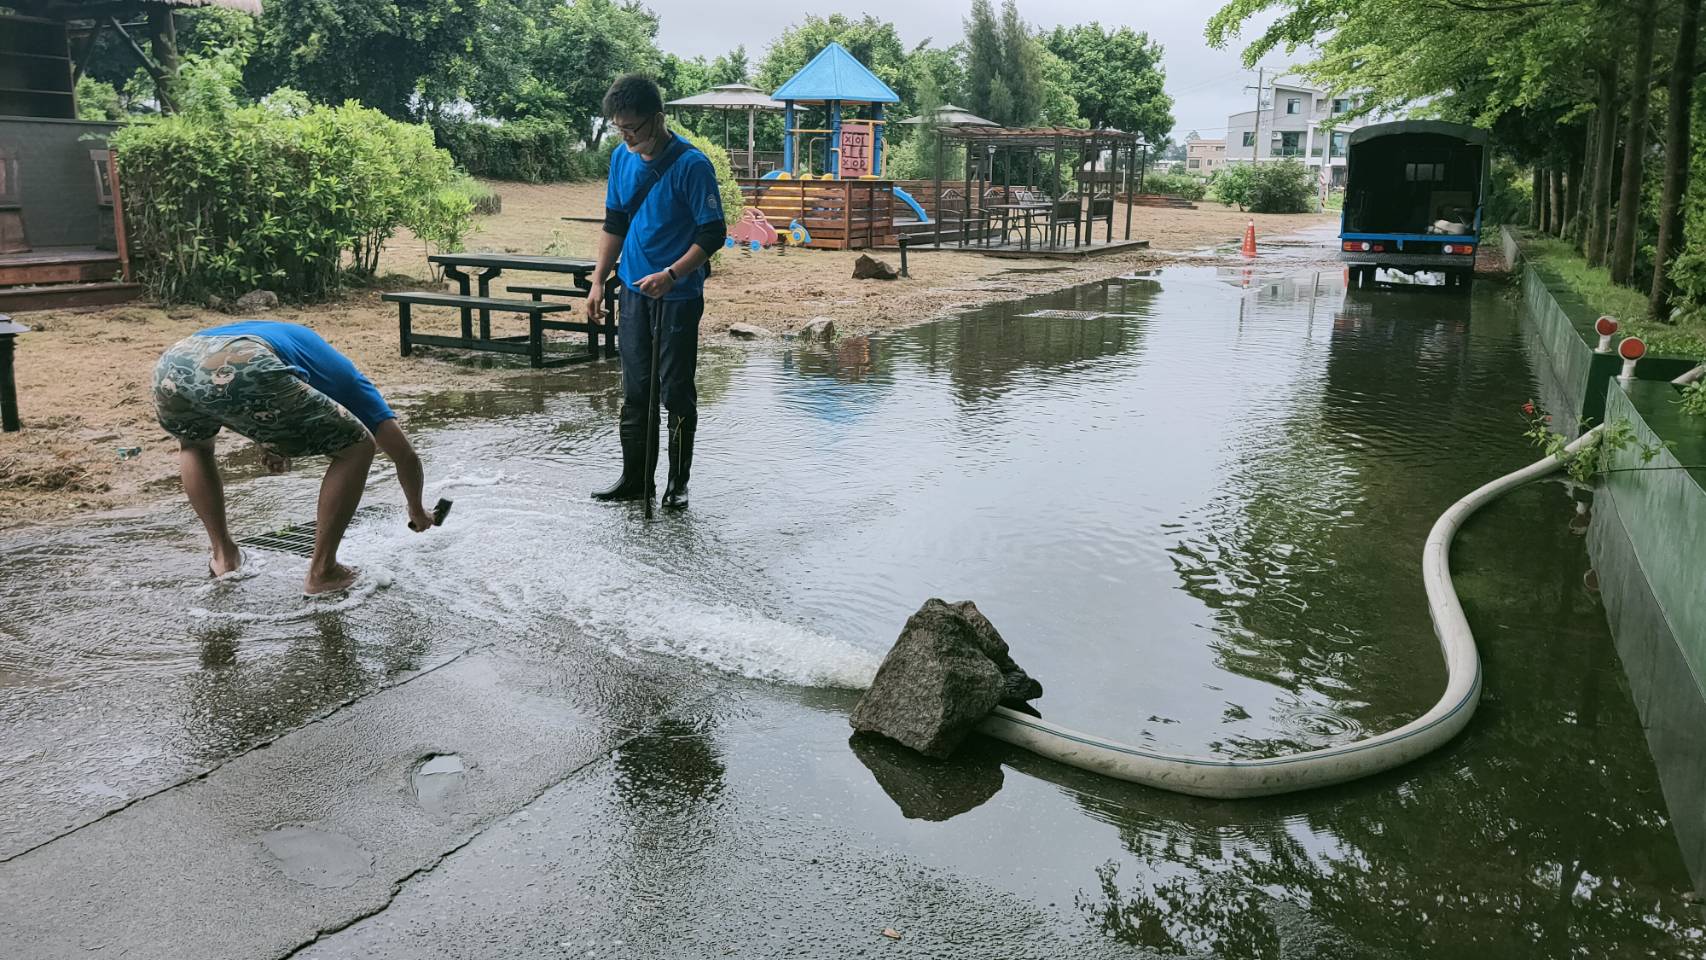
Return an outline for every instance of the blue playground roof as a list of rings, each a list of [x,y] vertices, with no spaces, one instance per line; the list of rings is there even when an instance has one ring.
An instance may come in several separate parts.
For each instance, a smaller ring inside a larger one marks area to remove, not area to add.
[[[808,101],[824,101],[833,100],[872,103],[898,103],[898,95],[837,42],[831,42],[803,68],[771,95],[777,100]]]

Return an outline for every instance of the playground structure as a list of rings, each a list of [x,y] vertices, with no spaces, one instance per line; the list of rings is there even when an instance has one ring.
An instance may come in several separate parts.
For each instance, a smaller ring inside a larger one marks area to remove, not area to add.
[[[918,134],[935,138],[935,177],[923,181],[886,178],[887,105],[900,102],[898,95],[839,44],[831,42],[762,104],[760,91],[741,92],[751,110],[782,108],[784,122],[781,166],[758,175],[738,177],[748,208],[768,222],[768,229],[805,237],[804,246],[833,249],[864,249],[895,246],[903,236],[913,245],[956,246],[994,255],[1079,256],[1145,244],[1131,239],[1129,201],[1121,238],[1115,239],[1116,205],[1139,189],[1148,148],[1137,135],[1114,130],[1007,129],[952,105],[899,122],[924,127]],[[965,167],[958,178],[944,175],[945,149],[951,143],[965,147]],[[741,244],[771,245],[765,228],[745,223]],[[716,90],[671,104],[714,106]],[[756,156],[749,136],[748,157]]]

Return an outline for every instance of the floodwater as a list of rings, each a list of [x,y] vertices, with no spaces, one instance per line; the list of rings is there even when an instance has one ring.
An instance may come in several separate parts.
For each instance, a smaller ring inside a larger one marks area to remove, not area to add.
[[[424,537],[407,533],[390,476],[377,472],[346,549],[349,560],[388,572],[395,585],[330,610],[305,608],[296,593],[304,560],[269,554],[251,579],[209,586],[194,520],[184,507],[9,534],[0,551],[0,859],[12,856],[474,647],[573,661],[588,645],[647,670],[692,670],[739,693],[737,719],[657,733],[542,799],[591,822],[589,850],[662,796],[702,852],[726,839],[727,854],[668,860],[669,870],[697,871],[693,897],[648,896],[656,928],[716,932],[743,904],[775,895],[735,837],[819,858],[808,824],[791,833],[770,821],[777,802],[839,811],[838,857],[898,857],[1035,913],[1063,956],[1084,956],[1076,938],[1139,955],[1460,957],[1691,956],[1706,947],[1702,920],[1588,570],[1570,490],[1560,481],[1530,485],[1485,511],[1460,535],[1453,568],[1486,665],[1486,698],[1469,731],[1440,754],[1362,783],[1290,797],[1222,804],[1107,782],[986,742],[946,765],[846,737],[845,714],[907,617],[927,597],[976,600],[1047,692],[1036,706],[1059,723],[1172,750],[1246,757],[1337,744],[1401,724],[1431,706],[1445,680],[1419,576],[1422,541],[1438,513],[1475,486],[1533,460],[1517,408],[1537,391],[1514,301],[1505,290],[1346,290],[1338,270],[1177,268],[988,308],[887,336],[705,352],[693,510],[653,521],[585,498],[614,469],[617,383],[611,368],[579,370],[487,391],[439,396],[404,408],[438,494],[457,501],[447,526]],[[235,527],[255,533],[310,516],[317,476],[301,472],[233,483]],[[820,905],[780,894],[757,924],[811,945],[838,923]],[[410,772],[414,792],[439,804],[460,789],[464,758],[448,756]],[[601,867],[603,885],[656,884],[660,867],[617,858]],[[429,885],[491,870],[478,843],[437,870]],[[350,955],[377,954],[360,924],[342,934]]]

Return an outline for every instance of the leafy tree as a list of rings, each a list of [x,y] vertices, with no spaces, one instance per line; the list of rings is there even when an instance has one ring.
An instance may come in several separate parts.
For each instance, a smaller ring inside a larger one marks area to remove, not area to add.
[[[1172,99],[1164,92],[1165,74],[1162,65],[1162,47],[1146,35],[1123,27],[1110,31],[1095,22],[1068,28],[1062,25],[1043,37],[1046,48],[1070,66],[1068,91],[1077,103],[1078,110],[1092,127],[1112,127],[1141,134],[1151,144],[1161,144],[1173,126]]]
[[[1063,87],[1070,70],[1049,61],[1048,55],[1019,16],[1014,0],[1005,0],[998,20],[989,0],[974,0],[966,25],[966,91],[970,110],[1005,126],[1024,127],[1045,119],[1066,125],[1078,116],[1076,104],[1066,105],[1071,95]]]
[[[528,74],[517,91],[498,91],[489,106],[497,116],[509,117],[545,117],[563,122],[583,136],[589,149],[602,139],[605,123],[600,115],[603,96],[617,76],[630,72],[659,73],[664,61],[654,42],[658,25],[655,15],[637,3],[608,0],[576,0],[547,7],[527,52]]]
[[[397,119],[415,116],[415,94],[434,77],[457,75],[468,52],[494,40],[486,32],[488,9],[502,0],[395,0],[383,4],[369,0],[268,0],[259,23],[258,46],[245,74],[251,90],[271,90],[284,85],[300,89],[316,102],[329,103],[358,100]]]
[[[906,69],[907,53],[894,24],[868,15],[855,21],[840,13],[826,17],[810,15],[801,23],[788,28],[770,44],[756,74],[758,86],[767,91],[774,91],[801,69],[831,42],[838,42],[900,96],[903,103],[909,102],[912,91],[911,78]]]
[[[709,71],[710,81],[713,86],[748,82],[752,71],[744,45],[738,45],[735,49],[715,59],[710,65]]]

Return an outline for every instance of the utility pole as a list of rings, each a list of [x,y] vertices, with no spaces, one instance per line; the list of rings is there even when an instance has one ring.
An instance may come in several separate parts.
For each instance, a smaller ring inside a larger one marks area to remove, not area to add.
[[[1256,162],[1259,158],[1260,140],[1260,124],[1262,109],[1262,91],[1265,77],[1264,68],[1258,68],[1258,82],[1255,86],[1256,107],[1254,118],[1254,129],[1252,135],[1252,163]],[[1245,89],[1250,90],[1248,84]]]

